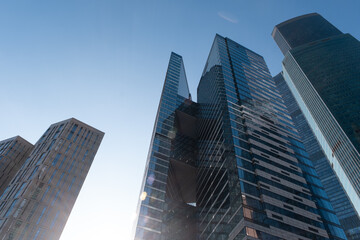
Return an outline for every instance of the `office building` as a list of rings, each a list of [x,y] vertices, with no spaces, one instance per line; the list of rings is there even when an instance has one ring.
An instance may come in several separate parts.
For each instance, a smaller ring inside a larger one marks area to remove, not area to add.
[[[337,216],[348,239],[350,240],[360,239],[360,220],[356,211],[347,196],[343,188],[330,164],[316,138],[307,122],[307,121],[284,79],[280,73],[274,77],[277,88],[282,96],[285,104],[303,142],[305,149],[309,153],[309,158],[313,163],[316,171],[321,181]]]
[[[51,125],[34,146],[34,148],[12,180],[0,198],[0,237],[5,240],[38,239],[54,240],[59,238],[67,220],[87,174],[103,137],[104,133],[73,118]]]
[[[344,233],[310,161],[280,94],[262,56],[227,38],[216,35],[197,90],[197,103],[192,102],[189,95],[182,58],[172,52],[160,102],[140,196],[135,232],[135,239],[294,239],[347,239]]]
[[[279,47],[285,55],[283,62],[283,76],[329,162],[352,204],[357,214],[347,212],[350,208],[346,206],[337,208],[341,212],[349,217],[356,215],[358,220],[360,213],[360,96],[360,42],[349,34],[343,34],[318,14],[313,13],[291,19],[275,26],[272,34]],[[304,33],[308,33],[301,37],[298,44],[291,44],[296,37]],[[334,200],[338,193],[333,193],[328,196]],[[359,225],[357,224],[357,232],[353,234],[359,234]],[[340,201],[347,202],[344,196]],[[356,226],[346,227],[350,229]]]
[[[339,30],[320,15],[316,13],[311,13],[294,18],[281,23],[275,26],[272,35],[277,44],[284,55],[291,49],[295,48],[302,45],[310,43],[315,41],[324,39],[342,34],[343,33]]]
[[[0,141],[0,196],[1,196],[10,182],[27,158],[34,146],[21,137],[17,136],[12,138]]]
[[[182,57],[172,52],[170,59],[160,102],[156,118],[145,172],[138,210],[139,213],[137,222],[136,239],[196,239],[194,234],[196,208],[189,204],[196,202],[195,184],[193,184],[196,180],[195,157],[195,119],[194,114],[196,110],[195,103],[191,101]]]

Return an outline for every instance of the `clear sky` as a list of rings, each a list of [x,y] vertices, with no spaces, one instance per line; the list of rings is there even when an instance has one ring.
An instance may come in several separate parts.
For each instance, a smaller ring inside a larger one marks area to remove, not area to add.
[[[76,118],[105,132],[105,136],[60,240],[129,239],[140,191],[141,183],[156,112],[171,50],[183,56],[190,90],[196,100],[196,88],[214,37],[216,33],[230,38],[265,57],[272,76],[281,71],[282,55],[270,35],[275,25],[290,18],[317,11],[342,31],[360,39],[360,1],[296,0],[178,1],[173,0],[163,1],[60,0],[49,0],[2,0],[0,6],[0,140],[20,135],[34,144],[50,124],[72,117]]]

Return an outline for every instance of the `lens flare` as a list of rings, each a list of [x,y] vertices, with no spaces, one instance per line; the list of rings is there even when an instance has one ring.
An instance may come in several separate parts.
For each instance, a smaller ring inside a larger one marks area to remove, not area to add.
[[[140,196],[140,200],[143,201],[146,199],[147,193],[146,192],[142,192]]]
[[[152,185],[155,179],[155,175],[154,174],[150,174],[148,178],[147,179],[147,183],[150,185]]]

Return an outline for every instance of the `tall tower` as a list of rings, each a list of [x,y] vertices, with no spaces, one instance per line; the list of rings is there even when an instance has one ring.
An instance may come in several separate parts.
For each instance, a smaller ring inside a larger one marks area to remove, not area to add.
[[[263,58],[256,53],[227,38],[217,35],[209,55],[198,89],[198,98],[199,112],[198,116],[199,128],[204,130],[199,134],[198,181],[198,197],[197,202],[200,239],[244,239],[248,238],[269,239],[326,239],[331,238],[346,239],[329,202],[295,128]]]
[[[360,232],[360,220],[355,209],[354,208],[335,173],[316,138],[311,129],[305,117],[285,81],[281,73],[274,77],[275,82],[279,91],[283,97],[284,101],[304,144],[305,150],[309,153],[309,158],[313,163],[316,171],[322,183],[337,216],[347,236],[348,240],[356,240],[360,239],[359,230]]]
[[[285,56],[283,63],[283,76],[311,128],[336,174],[359,217],[360,213],[360,106],[360,42],[349,34],[343,34],[319,15],[315,13],[302,16],[286,21],[276,26],[273,31],[273,36]],[[307,37],[300,37],[301,41],[293,47],[290,43],[288,49],[284,50],[284,42],[293,42],[304,32],[308,32]],[[288,32],[292,32],[292,37],[283,30],[288,28]],[[349,217],[352,213],[346,213]],[[360,233],[359,227],[356,233]],[[316,23],[319,19],[321,24]]]
[[[171,53],[171,55],[168,67],[157,113],[143,181],[140,196],[140,200],[138,206],[138,218],[136,222],[135,235],[135,239],[142,239],[147,240],[156,239],[196,239],[195,205],[196,199],[195,186],[196,182],[195,151],[196,146],[195,137],[195,124],[196,120],[194,116],[196,111],[196,104],[190,100],[190,96],[182,57],[175,53]]]
[[[157,116],[140,198],[135,239],[303,239],[347,239],[326,195],[289,115],[264,60],[261,56],[229,39],[216,35],[197,90],[198,100],[196,104],[187,99],[188,91],[186,95],[179,94],[183,73],[182,57],[172,52]]]
[[[1,239],[59,239],[66,222],[97,151],[104,134],[97,130],[73,118],[51,125],[35,145],[33,150],[27,158],[0,198],[0,233]]]
[[[300,16],[299,16],[276,25],[272,33],[272,35],[277,44],[284,55],[290,50],[299,46],[310,43],[315,41],[324,39],[342,34],[343,33],[339,30],[320,15],[316,13],[312,13]]]
[[[30,143],[24,139],[18,136],[12,138],[0,141],[0,197],[3,193],[8,185],[29,155],[34,146]]]

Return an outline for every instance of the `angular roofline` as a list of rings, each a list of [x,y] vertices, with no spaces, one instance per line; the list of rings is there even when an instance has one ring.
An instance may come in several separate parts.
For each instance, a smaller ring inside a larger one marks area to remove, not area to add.
[[[73,117],[70,118],[59,122],[58,122],[51,124],[50,127],[54,125],[57,125],[61,123],[70,122],[76,122],[80,124],[84,125],[89,128],[102,134],[103,135],[105,135],[105,133],[97,129],[96,128],[89,125]]]
[[[18,139],[32,146],[33,146],[35,145],[31,143],[22,137],[18,135],[16,136],[2,140],[1,139],[0,143],[11,141]]]
[[[225,39],[229,40],[245,49],[260,57],[264,59],[264,57],[258,53],[257,53],[250,49],[246,47],[231,39],[227,37]]]
[[[300,19],[312,16],[319,16],[323,17],[321,15],[315,12],[313,13],[311,13],[298,16],[285,21],[280,23],[275,26],[275,28],[277,27],[281,27],[283,25],[296,21]]]
[[[263,59],[265,58],[261,55],[246,47],[231,39],[227,37],[223,37],[223,36],[217,33],[216,34],[214,38],[213,42],[211,46],[210,51],[207,58],[206,63],[208,62],[210,57],[211,51],[213,48],[217,38],[221,38],[227,40],[225,41],[230,41],[249,51],[258,56],[262,58]],[[203,70],[202,75],[203,76],[207,67],[207,64],[205,64],[205,66]]]
[[[273,38],[274,36],[275,32],[278,28],[282,26],[298,20],[304,18],[312,16],[319,16],[323,17],[321,15],[315,12],[313,13],[311,13],[298,16],[287,20],[276,25],[275,26],[272,31],[271,35],[272,35]]]

